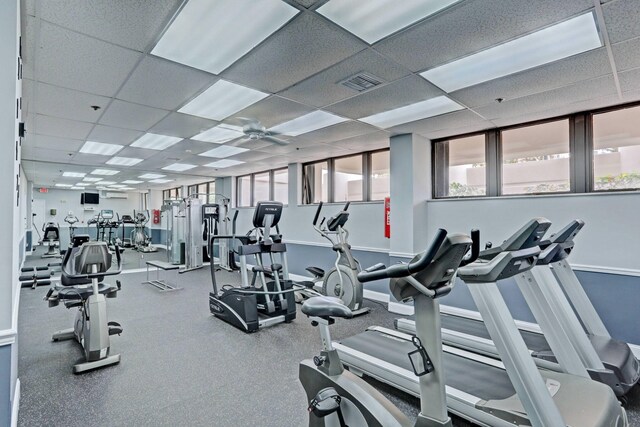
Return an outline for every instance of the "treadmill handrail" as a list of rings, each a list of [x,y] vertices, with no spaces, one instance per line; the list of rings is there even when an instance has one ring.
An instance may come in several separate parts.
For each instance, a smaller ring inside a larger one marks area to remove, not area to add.
[[[447,237],[447,231],[443,229],[438,229],[435,236],[430,245],[424,253],[421,258],[416,261],[406,264],[397,264],[387,267],[382,264],[378,264],[369,269],[364,270],[357,275],[358,280],[363,283],[387,278],[393,278],[406,277],[424,269],[430,264]]]

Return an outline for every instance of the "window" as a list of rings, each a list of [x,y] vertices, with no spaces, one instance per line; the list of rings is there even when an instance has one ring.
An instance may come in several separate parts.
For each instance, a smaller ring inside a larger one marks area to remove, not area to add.
[[[485,134],[476,135],[437,142],[434,147],[434,162],[437,172],[434,177],[435,197],[465,197],[486,195],[486,171]]]
[[[254,174],[254,182],[253,195],[254,205],[261,201],[266,201],[270,200],[270,171],[262,173]]]
[[[363,193],[363,155],[338,158],[334,160],[334,170],[333,181],[334,185],[333,202],[354,201],[360,201],[364,200]]]
[[[593,187],[594,191],[629,189],[640,189],[640,107],[634,107],[593,115]]]
[[[278,201],[284,204],[288,204],[288,168],[273,171],[273,200]]]
[[[188,195],[192,195],[198,192],[198,186],[196,185],[192,185],[188,187]]]
[[[251,200],[251,175],[245,175],[247,176],[242,176],[237,179],[237,207],[248,207],[252,205]]]
[[[309,204],[322,202],[328,202],[329,176],[329,165],[328,161],[323,161],[305,165],[303,169],[303,183],[302,187],[303,191],[303,203]]]
[[[369,200],[382,200],[390,195],[390,151],[388,150],[371,153],[370,180],[370,191]]]
[[[549,193],[570,191],[569,119],[501,131],[502,161],[502,195]]]
[[[166,200],[170,199],[171,197],[169,190],[163,190],[162,194],[163,198],[163,201]]]

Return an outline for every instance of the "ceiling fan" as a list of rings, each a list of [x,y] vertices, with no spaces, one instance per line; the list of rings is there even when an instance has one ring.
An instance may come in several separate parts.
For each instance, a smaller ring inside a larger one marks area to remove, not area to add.
[[[242,124],[242,131],[244,134],[244,141],[255,140],[262,140],[280,145],[288,145],[290,142],[276,137],[279,133],[267,130],[265,126],[261,122],[256,119],[241,117],[235,117],[236,120]]]

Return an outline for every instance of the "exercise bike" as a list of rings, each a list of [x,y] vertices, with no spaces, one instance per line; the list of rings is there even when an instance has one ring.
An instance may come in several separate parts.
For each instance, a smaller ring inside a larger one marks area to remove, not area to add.
[[[320,235],[331,243],[332,250],[336,252],[336,259],[333,268],[328,271],[312,266],[305,269],[314,276],[314,280],[310,282],[301,282],[307,288],[298,292],[297,297],[298,302],[314,296],[323,295],[337,297],[351,310],[353,316],[365,314],[369,312],[371,308],[362,306],[363,296],[363,287],[357,276],[360,271],[360,264],[353,256],[348,241],[349,231],[344,227],[349,217],[348,209],[351,202],[346,203],[342,210],[328,219],[323,218],[318,226],[317,223],[324,203],[320,202],[316,211],[313,222],[313,227]]]
[[[421,411],[414,424],[384,396],[365,381],[344,369],[337,351],[332,345],[329,329],[336,317],[349,318],[354,314],[336,297],[313,297],[304,302],[302,310],[320,330],[323,346],[322,353],[311,360],[301,361],[299,368],[299,379],[305,390],[309,404],[309,427],[337,426],[344,427],[367,426],[371,427],[452,426],[447,410],[445,384],[442,372],[442,343],[439,331],[440,326],[438,297],[448,294],[452,288],[458,267],[474,261],[479,254],[479,233],[474,230],[471,237],[461,234],[447,235],[446,231],[440,230],[427,250],[413,259],[409,264],[399,264],[387,267],[382,264],[375,265],[358,274],[358,279],[363,282],[390,278],[390,291],[400,302],[413,299],[416,310],[417,333],[413,340],[415,350],[408,354],[415,374],[420,382]],[[470,256],[465,259],[465,254],[472,248]]]
[[[66,308],[79,308],[73,328],[55,332],[52,337],[53,341],[75,339],[83,348],[85,361],[74,365],[73,370],[76,374],[119,363],[120,354],[110,355],[110,336],[122,332],[121,324],[107,321],[106,298],[115,298],[121,287],[120,282],[116,280],[116,287],[101,283],[105,277],[119,274],[122,269],[122,260],[117,246],[115,251],[117,266],[115,270],[110,271],[112,264],[112,252],[110,252],[106,242],[89,242],[89,235],[76,235],[65,255],[62,265],[62,273],[60,283],[51,287],[45,297],[50,307],[57,306],[62,301]]]
[[[59,225],[53,222],[48,222],[43,225],[43,235],[41,243],[44,245],[46,241],[48,248],[48,251],[40,257],[44,258],[57,258],[61,257],[60,248],[60,242]]]

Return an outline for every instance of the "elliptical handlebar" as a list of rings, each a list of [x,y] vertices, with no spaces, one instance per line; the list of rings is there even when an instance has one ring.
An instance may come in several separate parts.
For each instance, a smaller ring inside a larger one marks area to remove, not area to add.
[[[416,261],[406,264],[398,264],[387,267],[381,263],[368,268],[359,273],[357,277],[360,282],[367,282],[389,278],[393,278],[406,277],[424,269],[430,264],[447,237],[447,231],[443,229],[438,229],[435,236],[430,245],[420,258]]]
[[[345,213],[348,209],[350,205],[350,201],[347,201],[343,209],[344,212],[345,210]]]
[[[313,225],[315,226],[319,217],[323,204],[323,203],[324,202],[320,201],[313,220]]]
[[[116,275],[121,273],[123,265],[119,247],[117,244],[114,244],[117,263],[117,268],[113,271],[107,271],[100,273],[75,274],[71,274],[66,268],[67,262],[70,256],[70,250],[68,250],[69,255],[66,256],[64,261],[61,267],[62,273],[66,276],[73,279],[85,279],[100,278],[100,277]]]
[[[473,262],[478,258],[480,251],[480,233],[478,229],[472,229],[470,234],[471,234],[472,243],[471,252],[468,256],[464,258],[460,264],[461,267],[469,264]]]

